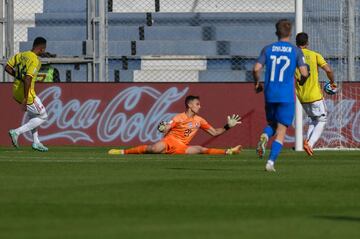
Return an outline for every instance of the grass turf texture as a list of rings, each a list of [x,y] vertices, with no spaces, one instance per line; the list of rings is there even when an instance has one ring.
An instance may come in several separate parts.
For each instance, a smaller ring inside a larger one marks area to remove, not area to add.
[[[282,153],[276,166],[278,173],[267,173],[263,171],[265,161],[257,159],[253,150],[246,151],[239,156],[207,156],[203,155],[187,156],[152,155],[110,156],[106,154],[108,148],[68,147],[51,147],[48,153],[35,152],[26,147],[19,150],[1,147],[0,152],[0,238],[7,238],[187,238],[352,238],[360,238],[360,160],[359,151],[346,152],[342,151],[315,152],[316,156],[310,159],[305,154],[286,150]]]

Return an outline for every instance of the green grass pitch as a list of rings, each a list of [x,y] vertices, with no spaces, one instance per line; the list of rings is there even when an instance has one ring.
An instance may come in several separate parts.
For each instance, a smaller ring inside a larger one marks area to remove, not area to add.
[[[265,161],[257,159],[253,150],[248,150],[237,156],[208,156],[204,155],[188,156],[153,155],[111,156],[106,154],[108,148],[76,147],[51,147],[48,153],[33,152],[28,146],[20,150],[0,147],[0,238],[84,238],[88,239],[95,238],[204,238],[208,239],[235,238],[360,238],[360,151],[332,151],[316,152],[316,156],[309,158],[303,153],[298,153],[288,150],[283,151],[276,165],[277,173],[267,173],[263,171]]]

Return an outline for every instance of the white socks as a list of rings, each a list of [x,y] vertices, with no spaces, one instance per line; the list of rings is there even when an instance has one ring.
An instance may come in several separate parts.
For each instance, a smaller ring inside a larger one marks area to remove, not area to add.
[[[40,141],[38,137],[38,132],[36,127],[35,129],[31,130],[33,137],[33,143],[38,144],[40,143]]]
[[[310,126],[309,124],[308,137],[308,142],[310,147],[313,148],[313,147],[320,137],[325,127],[326,122],[322,121],[319,122],[318,121],[316,125],[311,124]],[[310,129],[311,125],[313,128],[309,134]],[[309,136],[310,134],[310,138]]]
[[[315,127],[316,121],[311,121],[311,122],[308,127],[307,136],[307,138],[305,139],[309,140],[309,138],[310,138],[313,131]]]

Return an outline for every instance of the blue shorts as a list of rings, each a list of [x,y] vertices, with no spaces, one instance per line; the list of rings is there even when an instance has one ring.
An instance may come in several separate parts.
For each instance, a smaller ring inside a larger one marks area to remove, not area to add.
[[[266,118],[268,122],[276,123],[280,123],[286,126],[290,126],[292,124],[294,116],[295,110],[295,104],[293,101],[292,103],[288,102],[265,102],[265,104]]]

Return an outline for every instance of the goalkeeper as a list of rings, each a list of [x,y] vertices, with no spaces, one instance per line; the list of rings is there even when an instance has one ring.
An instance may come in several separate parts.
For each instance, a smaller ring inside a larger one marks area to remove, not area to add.
[[[177,115],[169,122],[161,122],[158,126],[158,130],[164,134],[164,138],[153,145],[143,145],[128,149],[112,149],[107,153],[112,154],[141,154],[152,153],[175,154],[237,154],[242,150],[240,145],[227,149],[220,149],[208,148],[201,146],[189,146],[190,142],[200,128],[204,130],[212,136],[217,136],[222,134],[233,127],[241,123],[240,116],[236,115],[228,116],[227,123],[223,128],[213,128],[208,122],[198,115],[200,108],[200,97],[188,95],[185,100],[186,111]]]
[[[330,82],[332,90],[335,94],[336,90],[336,85],[334,81],[334,75],[332,70],[322,56],[318,53],[309,49],[308,50],[309,43],[307,34],[303,32],[296,35],[296,45],[303,50],[302,51],[305,57],[305,62],[310,66],[310,76],[303,86],[299,83],[300,75],[297,69],[295,76],[297,78],[296,91],[297,96],[310,120],[311,120],[308,128],[307,137],[304,141],[303,147],[305,151],[309,156],[313,156],[313,147],[320,137],[324,129],[327,118],[327,112],[319,81],[318,72],[318,68],[321,68],[326,74]]]

